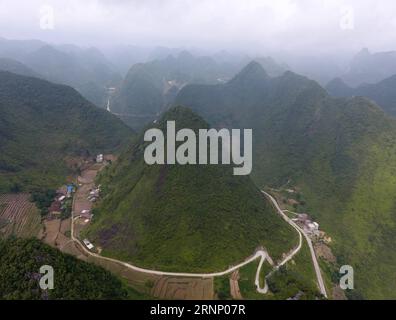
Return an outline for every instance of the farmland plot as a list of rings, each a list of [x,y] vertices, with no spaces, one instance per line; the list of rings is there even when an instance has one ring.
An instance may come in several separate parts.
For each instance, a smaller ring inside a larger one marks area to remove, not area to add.
[[[12,235],[23,237],[37,237],[41,228],[41,219],[40,214],[34,203],[29,201],[30,197],[29,194],[0,194],[0,237],[8,237]]]

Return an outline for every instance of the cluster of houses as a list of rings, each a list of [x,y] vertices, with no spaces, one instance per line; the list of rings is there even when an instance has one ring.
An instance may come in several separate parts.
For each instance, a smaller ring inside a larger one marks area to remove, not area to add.
[[[99,163],[103,163],[104,161],[104,155],[102,154],[98,154],[96,157],[96,162]]]
[[[100,190],[101,186],[100,185],[96,188],[91,189],[87,198],[90,202],[96,202],[98,199],[100,195]]]
[[[299,214],[298,213],[297,218],[291,219],[295,222],[308,234],[315,235],[319,236],[319,224],[316,222],[312,221],[312,219],[307,215],[309,214],[302,213],[304,214]]]
[[[74,192],[75,192],[75,188],[73,184],[69,184],[57,190],[55,199],[54,200],[48,210],[51,216],[59,216],[66,207],[66,200],[71,198]]]
[[[85,221],[86,223],[90,221],[91,219],[92,221],[93,215],[90,210],[82,210],[79,216],[81,217],[79,218],[85,219]]]
[[[327,236],[324,232],[319,229],[319,224],[311,219],[308,214],[302,213],[304,214],[299,214],[298,213],[297,218],[291,219],[295,222],[303,229],[305,233],[306,233],[312,237],[316,237],[317,239],[322,240],[326,243],[330,243],[331,242],[331,238]]]

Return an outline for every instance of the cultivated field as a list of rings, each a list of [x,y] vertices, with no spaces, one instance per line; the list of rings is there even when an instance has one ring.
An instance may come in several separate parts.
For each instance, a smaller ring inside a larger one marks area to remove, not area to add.
[[[209,300],[213,299],[213,279],[211,278],[200,279],[194,278],[168,277],[163,276],[158,280],[155,283],[151,293],[155,297],[160,299],[191,300]]]
[[[21,237],[38,237],[41,227],[41,218],[38,210],[33,203],[29,202],[30,194],[0,194],[0,237],[7,237],[13,235]]]

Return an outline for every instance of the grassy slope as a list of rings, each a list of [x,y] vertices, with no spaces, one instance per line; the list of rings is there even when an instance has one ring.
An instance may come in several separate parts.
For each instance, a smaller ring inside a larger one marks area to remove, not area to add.
[[[176,101],[192,108],[213,124],[254,129],[254,140],[253,177],[259,186],[268,185],[277,186],[282,185],[290,179],[292,184],[300,188],[308,207],[308,211],[334,239],[334,248],[341,264],[351,264],[355,269],[356,294],[366,298],[395,298],[396,244],[395,210],[396,178],[396,122],[385,115],[381,110],[364,99],[332,99],[317,84],[302,77],[289,73],[279,78],[268,80],[256,70],[256,76],[252,78],[252,73],[223,86],[191,86],[183,89]]]
[[[108,152],[117,150],[128,138],[131,134],[130,130],[119,120],[105,111],[95,107],[85,100],[73,89],[65,86],[57,85],[38,79],[19,76],[5,72],[0,72],[0,192],[17,191],[34,187],[55,186],[61,182],[69,171],[64,162],[64,157],[69,156],[94,155],[98,152]]]
[[[224,270],[231,264],[242,261],[261,245],[265,246],[273,257],[279,258],[282,253],[288,251],[297,240],[295,232],[279,218],[248,177],[233,176],[231,167],[224,166],[147,166],[141,156],[145,146],[140,139],[133,147],[120,158],[118,164],[103,174],[100,180],[106,194],[96,213],[96,218],[88,233],[89,238],[104,247],[104,254],[132,261],[138,265],[162,270],[183,271],[200,271],[211,272]],[[176,119],[177,127],[204,128],[208,125],[186,108],[175,108],[166,114],[160,126],[164,126],[165,119]]]
[[[263,295],[258,293],[255,284],[255,279],[258,262],[254,262],[240,269],[240,276],[239,285],[243,299],[262,300],[260,299],[278,300],[282,300],[293,297],[299,292],[304,292],[302,299],[312,299],[319,296],[319,294],[316,283],[316,279],[308,246],[305,241],[301,250],[294,259],[287,263],[281,270],[276,272],[267,280],[270,290],[269,294]],[[264,263],[260,276],[261,281],[273,269],[268,263]]]

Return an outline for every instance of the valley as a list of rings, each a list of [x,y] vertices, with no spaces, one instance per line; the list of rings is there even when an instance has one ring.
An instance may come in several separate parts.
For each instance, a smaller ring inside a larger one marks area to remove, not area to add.
[[[199,299],[204,299],[213,298],[213,284],[211,290],[207,289],[198,290],[196,287],[201,285],[213,283],[214,278],[232,274],[236,271],[257,260],[259,261],[254,282],[257,292],[264,295],[268,293],[268,287],[265,279],[263,288],[261,285],[260,276],[263,263],[267,260],[273,265],[272,259],[264,249],[257,250],[255,254],[249,257],[244,261],[222,272],[195,274],[197,273],[168,272],[144,269],[126,262],[106,257],[100,255],[101,248],[89,249],[85,246],[79,238],[79,234],[89,222],[84,222],[77,214],[83,210],[92,210],[92,204],[85,200],[94,186],[94,178],[99,171],[103,169],[103,166],[95,164],[85,170],[78,179],[79,186],[73,200],[73,213],[71,219],[71,240],[74,241],[85,256],[89,256],[94,261],[103,261],[104,263],[98,263],[114,271],[112,264],[121,266],[132,271],[134,276],[128,279],[132,284],[135,280],[136,274],[143,274],[139,278],[147,276],[157,278],[154,282],[151,295],[159,297],[191,299],[195,297]],[[269,194],[263,191],[264,195],[269,198],[278,212],[283,218],[288,223],[299,233],[299,241],[297,246],[287,254],[283,255],[283,258],[265,278],[268,278],[281,267],[293,259],[295,255],[299,252],[302,246],[302,234],[303,234],[310,248],[319,288],[322,295],[327,298],[326,291],[311,240],[299,227],[286,216],[273,197]],[[196,289],[184,289],[187,283],[187,287],[191,286]],[[191,293],[183,294],[180,293],[186,290]],[[198,292],[202,292],[204,296],[197,296]],[[125,273],[122,277],[126,278]]]
[[[275,296],[291,297],[305,295],[326,298],[331,297],[334,283],[323,277],[321,267],[325,267],[326,273],[330,272],[325,261],[328,255],[322,253],[327,249],[312,243],[311,236],[299,225],[293,221],[292,207],[282,208],[268,188],[260,192],[248,177],[232,178],[230,166],[199,167],[165,164],[146,165],[142,159],[144,147],[148,145],[142,136],[131,133],[128,144],[121,142],[122,150],[117,156],[105,155],[102,162],[94,162],[92,157],[83,157],[79,160],[68,159],[68,165],[74,166],[66,181],[73,182],[75,189],[72,199],[71,216],[64,219],[50,217],[43,220],[43,230],[39,235],[43,242],[81,260],[94,263],[116,274],[140,295],[163,298],[198,299],[212,299],[219,297],[218,288],[219,281],[230,281],[226,296],[237,298],[254,297],[262,299],[271,298],[281,283],[279,275],[285,272],[297,286],[290,292],[280,290]],[[151,123],[151,127],[169,131],[169,121],[176,123],[178,128],[191,128],[192,133],[210,127],[203,119],[187,108],[175,107],[163,113],[160,119]],[[271,86],[272,79],[267,76],[259,64],[252,62],[224,87],[230,91],[242,84],[251,83],[255,86]],[[301,280],[298,272],[289,272],[304,253],[304,265],[309,265],[312,270],[311,278]],[[307,84],[306,80],[290,73],[286,74],[275,81],[296,80],[296,85]],[[244,288],[248,282],[248,291],[239,289],[239,273],[256,266],[242,282]],[[213,224],[210,212],[215,212],[217,217],[224,216],[217,221],[216,230],[207,231]],[[218,118],[212,114],[206,115],[199,107],[193,106],[194,110],[211,120]],[[104,113],[110,121],[112,111],[109,97],[108,110]],[[187,86],[176,99],[182,99],[191,88]],[[169,199],[185,199],[169,206]],[[21,224],[29,226],[34,222],[27,223],[23,217]],[[20,236],[37,234],[17,232]],[[165,134],[162,140],[169,141],[169,134]],[[180,103],[191,107],[190,101]],[[240,223],[241,214],[247,220]],[[235,239],[226,245],[225,239]],[[168,221],[175,221],[178,225],[172,225]],[[200,215],[200,220],[195,219],[194,215]],[[307,202],[292,200],[299,204]],[[247,202],[241,205],[243,197]],[[257,172],[252,175],[257,180]],[[253,126],[256,135],[258,128]],[[174,216],[175,210],[180,216]]]
[[[130,303],[128,310],[133,318],[148,318],[151,309],[155,314],[170,312],[177,316],[193,315],[184,300],[215,300],[216,308],[202,309],[219,312],[223,303],[243,306],[251,316],[255,305],[266,316],[270,300],[310,300],[301,314],[317,314],[311,305],[322,307],[322,300],[396,300],[396,53],[393,39],[395,3],[383,1],[290,1],[173,1],[50,1],[44,5],[35,0],[22,4],[6,0],[0,4],[0,300],[175,300],[168,303]],[[287,309],[298,315],[297,307],[275,309],[278,314]],[[145,309],[145,316],[134,313],[140,308]],[[84,308],[90,314],[98,308]]]
[[[228,278],[246,266],[258,262],[255,273],[255,277],[249,280],[257,292],[264,297],[268,292],[267,279],[280,268],[290,262],[299,252],[302,247],[302,233],[285,214],[271,195],[263,191],[264,197],[259,201],[265,201],[265,196],[269,199],[277,210],[278,214],[298,232],[299,238],[295,247],[282,255],[282,259],[275,264],[272,259],[264,248],[258,248],[255,253],[249,256],[250,252],[246,252],[246,257],[244,261],[236,264],[223,271],[205,273],[177,272],[173,272],[145,269],[127,262],[111,258],[101,255],[102,248],[96,246],[90,250],[83,242],[81,236],[87,226],[91,223],[91,218],[83,218],[80,212],[96,212],[93,209],[94,203],[87,200],[92,190],[96,189],[95,182],[97,174],[104,170],[109,164],[90,162],[85,161],[81,173],[76,179],[76,188],[73,198],[72,213],[71,217],[63,220],[49,216],[42,221],[42,231],[33,233],[45,243],[63,252],[74,256],[81,260],[99,265],[117,275],[143,296],[146,295],[160,298],[173,299],[215,299],[214,279],[224,277]],[[112,160],[112,164],[116,163],[116,157],[107,154],[104,159]],[[268,263],[272,266],[269,270],[267,274],[264,273],[264,263]],[[29,236],[24,233],[15,233],[22,237]],[[326,291],[322,291],[322,295],[326,297]],[[320,269],[317,274],[319,281]],[[312,259],[316,259],[314,253]],[[232,286],[229,293],[232,294]]]

